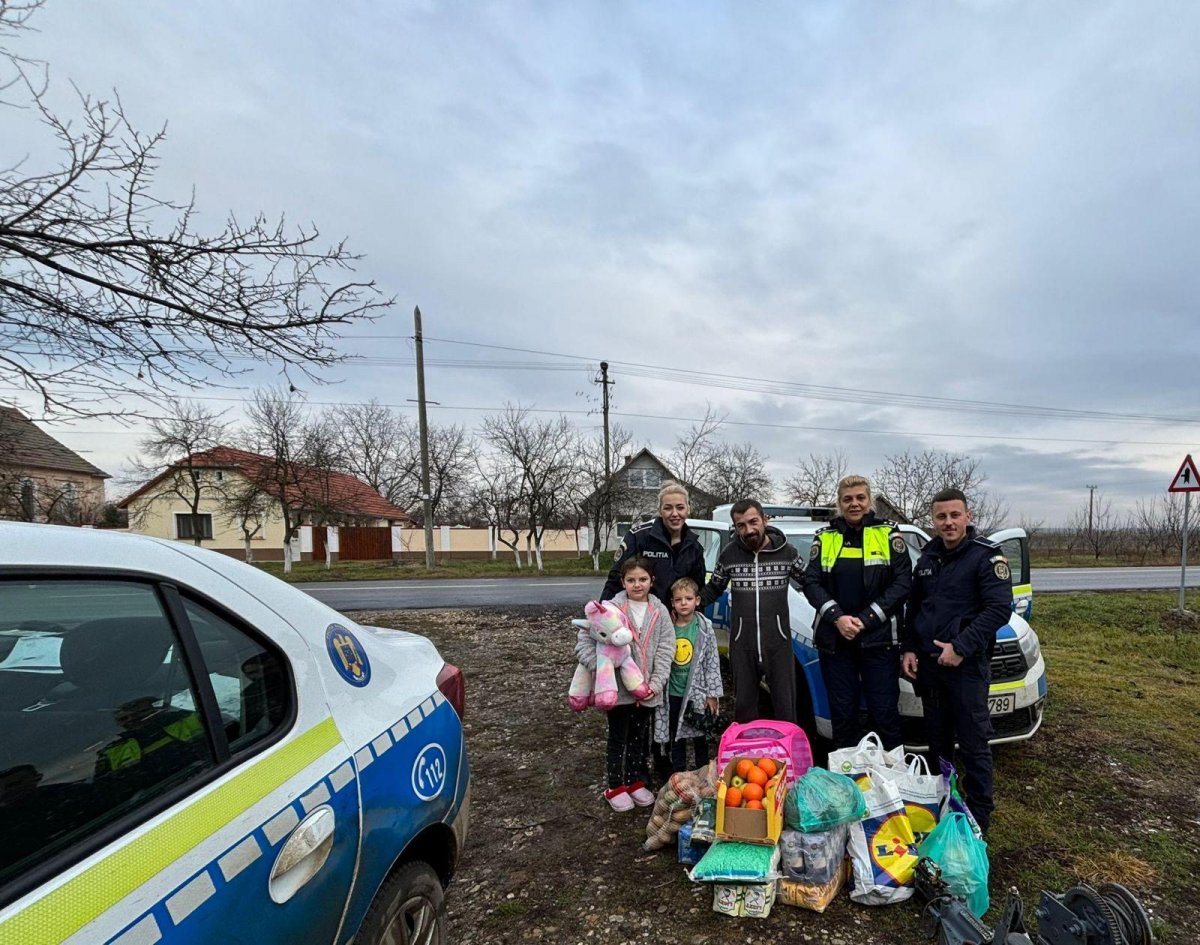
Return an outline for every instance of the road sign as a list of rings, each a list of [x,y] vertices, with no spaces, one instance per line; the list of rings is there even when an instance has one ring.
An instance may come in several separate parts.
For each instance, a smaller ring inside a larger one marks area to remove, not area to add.
[[[1168,488],[1168,492],[1181,493],[1200,492],[1200,473],[1198,473],[1197,466],[1189,453],[1185,458],[1179,470]]]

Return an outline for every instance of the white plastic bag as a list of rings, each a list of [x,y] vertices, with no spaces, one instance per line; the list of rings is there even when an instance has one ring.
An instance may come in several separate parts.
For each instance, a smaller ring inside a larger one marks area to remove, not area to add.
[[[910,898],[914,891],[912,884],[917,858],[912,827],[897,785],[869,772],[861,778],[868,810],[867,816],[860,822],[849,825],[849,839],[848,852],[853,866],[853,886],[850,893],[852,901],[865,905],[885,905],[901,902]]]
[[[887,768],[904,769],[906,765],[903,745],[891,750],[885,750],[878,735],[874,731],[865,735],[856,747],[837,749],[829,753],[827,767],[829,771],[844,774],[855,778],[873,768]]]
[[[904,802],[916,841],[920,843],[936,826],[940,819],[947,792],[946,782],[940,773],[931,774],[924,756],[917,754],[908,754],[908,765],[902,769],[886,767],[872,767],[871,774],[896,785]]]

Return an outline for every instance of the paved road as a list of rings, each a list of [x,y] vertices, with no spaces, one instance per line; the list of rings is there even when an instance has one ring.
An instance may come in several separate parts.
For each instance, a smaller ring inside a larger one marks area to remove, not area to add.
[[[1178,567],[1101,567],[1089,568],[1032,569],[1033,593],[1086,590],[1170,589],[1179,587],[1180,572]],[[1187,583],[1188,588],[1200,587],[1200,566],[1188,564]]]
[[[542,605],[575,604],[597,596],[603,588],[604,578],[566,577],[562,578],[497,578],[332,582],[313,582],[294,585],[337,610],[380,610],[422,608],[470,608],[527,604]]]
[[[541,605],[578,604],[597,595],[604,585],[601,578],[565,577],[561,578],[496,578],[302,583],[296,586],[338,610],[374,610],[502,606],[526,604]],[[1034,593],[1088,590],[1149,589],[1178,587],[1179,573],[1178,568],[1105,568],[1033,569]],[[1200,587],[1200,569],[1199,565],[1188,570],[1188,587]]]

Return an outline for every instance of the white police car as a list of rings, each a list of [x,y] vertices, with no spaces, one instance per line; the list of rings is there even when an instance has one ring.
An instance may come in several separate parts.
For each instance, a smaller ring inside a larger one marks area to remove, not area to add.
[[[464,693],[461,674],[426,639],[404,632],[361,626],[271,576],[222,555],[179,543],[89,530],[0,522],[0,942],[4,945],[202,943],[385,943],[442,941],[446,932],[443,890],[458,862],[469,818],[469,774],[461,720]]]
[[[1024,530],[1015,527],[990,535],[1008,559],[1013,582],[1013,613],[1007,625],[998,631],[988,700],[994,733],[992,744],[1029,739],[1040,728],[1047,689],[1046,670],[1037,636],[1028,622],[1032,609],[1032,588],[1029,578],[1028,540]],[[797,662],[797,705],[803,722],[827,738],[832,734],[828,701],[813,637],[814,610],[800,591],[789,587],[789,606],[793,649]],[[770,520],[800,552],[802,559],[807,559],[816,533],[835,510],[766,506]],[[707,569],[711,572],[722,544],[731,537],[728,522],[728,505],[714,510],[714,521],[687,520],[704,548]],[[906,744],[911,748],[923,748],[922,704],[909,682],[901,678],[899,709]],[[722,652],[726,651],[730,601],[727,592],[709,608]],[[917,526],[900,525],[914,562],[930,537]]]

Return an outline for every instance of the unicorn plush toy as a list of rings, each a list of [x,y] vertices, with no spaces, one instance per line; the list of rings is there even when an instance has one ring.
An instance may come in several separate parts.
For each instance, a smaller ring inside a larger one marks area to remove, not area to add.
[[[647,698],[653,693],[629,648],[634,636],[623,611],[609,601],[592,601],[585,605],[585,619],[576,619],[571,622],[576,626],[587,631],[596,644],[596,668],[594,673],[581,663],[577,666],[569,691],[569,706],[576,711],[582,711],[591,705],[606,712],[618,703],[619,690],[616,677],[618,672],[624,688],[638,701]]]

